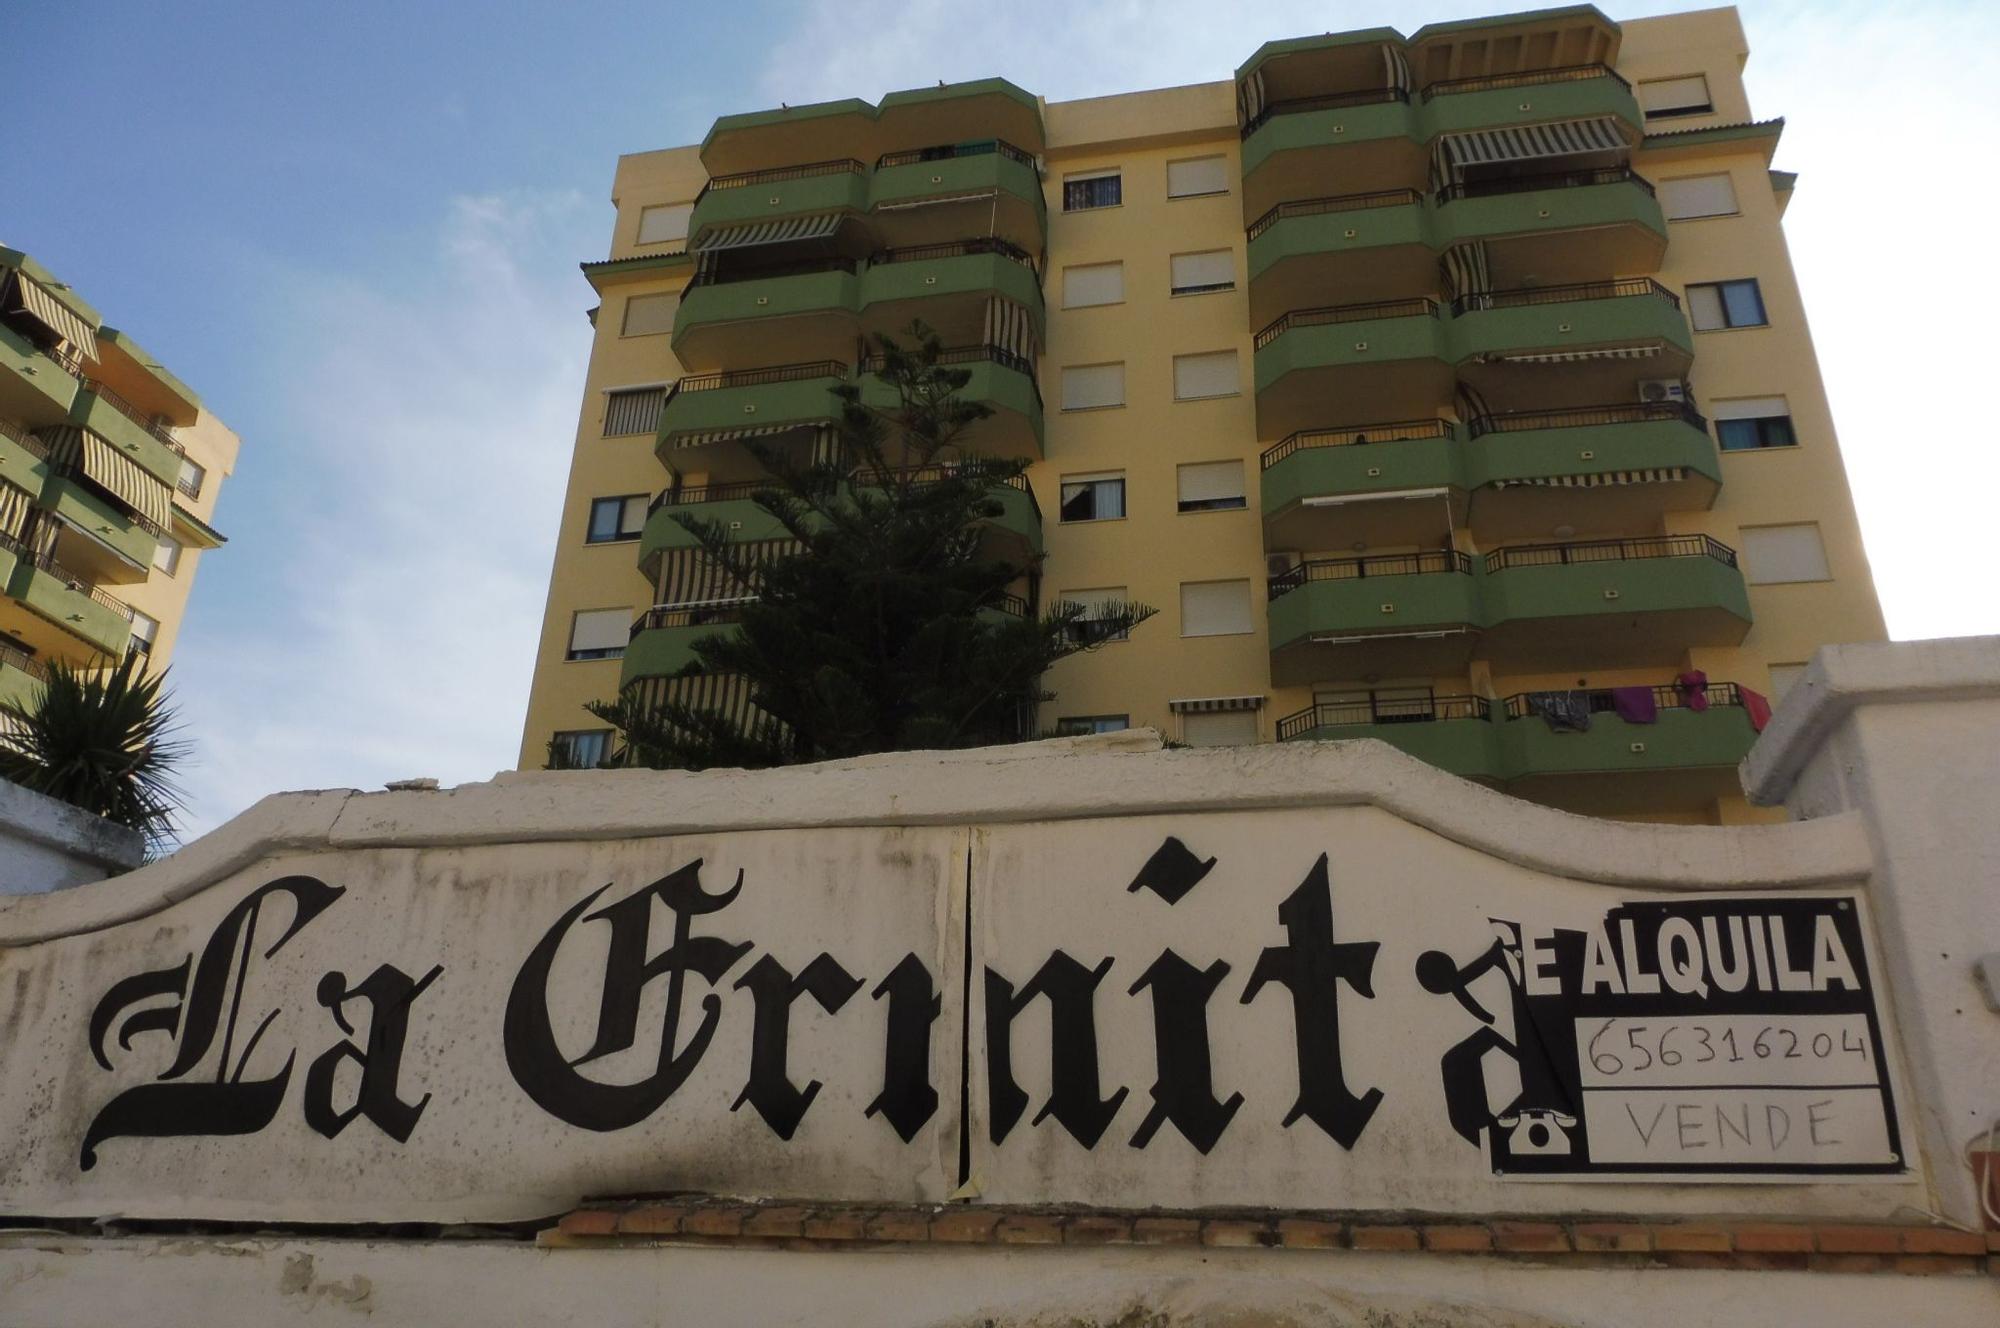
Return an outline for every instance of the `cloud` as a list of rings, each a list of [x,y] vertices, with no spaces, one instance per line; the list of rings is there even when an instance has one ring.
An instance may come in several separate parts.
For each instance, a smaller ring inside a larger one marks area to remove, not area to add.
[[[432,774],[451,784],[512,767],[519,740],[589,342],[573,257],[594,248],[597,215],[578,195],[559,194],[454,199],[429,247],[430,268],[412,281],[358,280],[319,270],[280,271],[269,283],[271,326],[258,355],[275,367],[267,417],[285,421],[285,437],[247,436],[235,494],[225,494],[224,518],[241,512],[256,526],[202,569],[219,573],[231,559],[227,587],[196,586],[195,625],[177,653],[180,710],[199,755],[188,775],[190,835],[211,827],[272,790],[376,785],[393,778]]]

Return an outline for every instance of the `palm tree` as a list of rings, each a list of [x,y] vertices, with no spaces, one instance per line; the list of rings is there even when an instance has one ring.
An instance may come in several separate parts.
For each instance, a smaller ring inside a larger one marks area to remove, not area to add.
[[[112,671],[83,672],[53,661],[38,695],[28,703],[12,700],[0,703],[0,722],[8,730],[0,746],[0,777],[145,834],[150,857],[171,849],[176,841],[175,820],[183,796],[173,774],[190,752],[190,744],[175,737],[178,727],[164,687],[165,673],[142,676],[139,656],[132,655]]]

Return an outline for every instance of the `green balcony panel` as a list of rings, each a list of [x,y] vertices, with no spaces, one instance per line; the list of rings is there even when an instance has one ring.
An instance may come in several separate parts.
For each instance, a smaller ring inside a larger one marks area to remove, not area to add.
[[[693,649],[694,642],[703,638],[736,631],[732,622],[689,623],[690,614],[682,612],[648,616],[649,621],[656,616],[667,619],[668,625],[643,628],[633,634],[621,661],[620,690],[641,679],[672,676],[697,658]]]
[[[0,323],[0,415],[31,428],[66,421],[79,391],[78,380],[14,330]]]
[[[70,414],[70,421],[95,433],[169,486],[177,484],[182,467],[182,456],[147,427],[116,407],[111,401],[90,387],[79,387]]]
[[[1041,182],[1032,165],[997,151],[976,153],[876,168],[869,191],[869,207],[876,208],[943,198],[996,189],[1028,204],[1038,217],[1045,216],[1046,206]]]
[[[1489,307],[1465,307],[1450,320],[1450,339],[1455,357],[1460,363],[1485,356],[1661,342],[1687,356],[1692,354],[1691,334],[1677,303],[1661,288],[1643,280],[1575,288],[1578,298],[1562,298],[1562,293],[1572,288],[1551,288],[1542,292],[1500,292],[1488,298],[1493,302]]]
[[[711,433],[723,430],[809,423],[838,417],[840,403],[830,390],[844,381],[844,366],[829,364],[826,372],[777,381],[731,384],[732,377],[754,379],[758,374],[722,375],[722,387],[691,388],[688,384],[703,381],[696,378],[683,379],[681,390],[673,393],[662,410],[659,436],[671,446],[676,436]]]
[[[798,167],[792,178],[765,180],[751,176],[744,183],[706,189],[696,201],[689,223],[689,238],[698,243],[707,229],[836,212],[860,213],[867,209],[869,189],[868,169],[860,162],[849,160]],[[781,170],[756,175],[784,175],[792,172]]]
[[[1475,624],[1479,621],[1476,577],[1456,572],[1406,574],[1374,574],[1358,578],[1311,580],[1269,602],[1269,636],[1273,650],[1307,641],[1314,636],[1413,631]]]
[[[149,568],[157,547],[155,536],[136,523],[129,513],[70,476],[57,474],[48,479],[41,493],[41,504],[139,569]]]
[[[970,425],[963,436],[967,450],[986,456],[1042,458],[1045,425],[1043,402],[1027,364],[1001,361],[984,348],[966,352],[944,351],[942,362],[969,375],[960,398],[986,404],[995,414]],[[899,404],[896,394],[873,372],[860,376],[863,403],[878,409],[889,409]]]
[[[949,296],[1001,294],[1027,309],[1033,316],[1038,337],[1043,332],[1044,320],[1040,283],[1033,268],[999,253],[957,253],[944,256],[889,262],[870,262],[862,283],[861,308],[879,313],[883,306],[904,306],[891,317],[889,331],[898,331],[905,316],[922,317],[934,325],[942,320],[910,306],[912,302],[929,301]],[[966,314],[975,327],[984,316],[983,305],[976,309],[967,306]],[[970,329],[952,329],[947,341],[959,341]]]
[[[1443,425],[1440,436],[1377,442],[1348,442],[1325,446],[1302,445],[1262,471],[1262,510],[1268,520],[1308,498],[1462,486],[1459,442],[1451,425]],[[1368,437],[1367,429],[1340,432],[1339,438]]]
[[[115,658],[122,655],[130,640],[130,619],[91,596],[87,589],[74,589],[60,578],[30,563],[18,563],[8,582],[8,594],[101,654]]]
[[[1486,623],[1500,624],[1689,611],[1716,612],[1730,617],[1746,630],[1752,617],[1741,570],[1716,557],[1696,555],[1593,560],[1541,566],[1517,566],[1486,570],[1480,595]],[[1733,641],[1698,641],[1685,644],[1734,644],[1742,638],[1740,630]]]
[[[1540,717],[1528,715],[1496,723],[1502,774],[1510,779],[1552,775],[1707,769],[1733,770],[1747,754],[1756,737],[1745,711],[1738,705],[1717,704],[1702,712],[1679,708],[1662,708],[1654,724],[1629,724],[1614,713],[1594,713],[1589,730],[1582,732],[1554,732]]]
[[[990,492],[1001,505],[1001,514],[988,520],[987,526],[999,539],[987,541],[991,554],[1014,561],[1022,554],[1040,556],[1044,550],[1041,513],[1031,491],[1023,480],[1022,484],[998,486]]]
[[[1407,723],[1325,724],[1288,735],[1287,740],[1330,740],[1375,739],[1389,744],[1410,755],[1458,776],[1474,779],[1496,779],[1500,773],[1496,725],[1484,719],[1466,718]]]
[[[1283,155],[1401,138],[1415,148],[1429,137],[1418,107],[1410,102],[1388,100],[1323,109],[1276,113],[1250,133],[1242,145],[1242,172],[1247,189],[1254,173]]]
[[[26,657],[11,649],[0,651],[0,705],[16,704],[25,707],[33,703],[42,684],[38,666],[29,663]]]
[[[51,470],[43,445],[24,430],[16,438],[14,429],[6,422],[0,420],[0,481],[25,491],[32,496],[42,492]]]
[[[742,495],[715,501],[665,502],[654,509],[648,518],[640,540],[640,562],[643,567],[660,553],[670,550],[695,547],[699,541],[675,517],[679,515],[721,524],[729,529],[732,540],[747,542],[788,539],[789,535],[777,518],[756,505],[746,490],[755,486],[728,485],[725,491]]]
[[[1644,131],[1644,116],[1629,85],[1606,70],[1593,75],[1549,81],[1509,81],[1508,86],[1479,89],[1475,85],[1486,80],[1466,80],[1469,90],[1439,90],[1420,101],[1424,137],[1554,121],[1613,116],[1628,126],[1634,143]]]
[[[1452,198],[1434,207],[1432,229],[1435,246],[1441,249],[1459,242],[1553,232],[1578,232],[1601,228],[1628,228],[1643,237],[1646,249],[1664,250],[1667,237],[1665,218],[1656,197],[1636,176],[1618,180],[1618,172],[1604,172],[1605,184],[1564,185],[1502,193],[1478,193]],[[1635,256],[1607,255],[1613,272],[1640,272]],[[1587,242],[1591,236],[1577,236],[1577,242]]]
[[[1371,206],[1341,206],[1338,199],[1327,200],[1330,210],[1320,211],[1308,204],[1288,204],[1278,213],[1260,221],[1266,227],[1248,242],[1247,259],[1249,278],[1254,281],[1286,260],[1412,245],[1435,251],[1427,209],[1419,194],[1392,192],[1372,197],[1382,200]]]
[[[1721,476],[1717,451],[1699,416],[1671,407],[1638,407],[1558,411],[1514,417],[1525,423],[1544,421],[1551,427],[1493,429],[1481,432],[1475,422],[1475,439],[1467,446],[1465,474],[1470,487],[1478,488],[1506,482],[1556,476],[1597,475],[1646,469],[1682,468],[1719,485]]]
[[[1743,578],[1731,551],[1700,535],[1585,542],[1563,546],[1514,546],[1487,556],[1483,563],[1481,602],[1486,627],[1480,651],[1499,673],[1641,666],[1683,655],[1689,648],[1739,645],[1750,630],[1751,614]]]
[[[1451,354],[1441,319],[1423,314],[1403,315],[1319,324],[1296,322],[1255,350],[1255,386],[1260,395],[1293,372],[1321,369],[1369,369],[1388,362],[1429,360],[1448,365]]]
[[[802,314],[849,312],[858,307],[860,278],[854,271],[837,270],[808,272],[755,279],[691,286],[684,292],[676,316],[672,339],[677,350],[691,331],[723,323],[769,319]]]

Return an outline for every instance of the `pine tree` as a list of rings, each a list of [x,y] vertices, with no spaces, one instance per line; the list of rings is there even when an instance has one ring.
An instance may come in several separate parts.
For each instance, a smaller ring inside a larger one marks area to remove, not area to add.
[[[1025,483],[1026,460],[982,456],[966,446],[991,408],[959,397],[971,374],[941,361],[941,341],[918,323],[908,344],[878,335],[879,378],[895,391],[895,406],[871,408],[853,383],[831,389],[839,401],[838,448],[834,456],[805,461],[783,448],[746,443],[770,479],[752,500],[780,524],[794,548],[772,559],[731,540],[727,527],[691,513],[673,514],[707,558],[757,597],[741,607],[735,626],[693,642],[694,661],[676,676],[731,675],[756,707],[751,720],[674,700],[648,705],[631,696],[593,704],[590,711],[622,732],[629,763],[657,768],[766,767],[901,750],[970,747],[1028,738],[1035,706],[1052,698],[1040,681],[1053,663],[1122,636],[1155,612],[1142,605],[1085,606],[1061,601],[1035,616],[1009,588],[1038,581],[1040,554],[994,559],[981,548],[985,524],[1005,511],[994,490]]]

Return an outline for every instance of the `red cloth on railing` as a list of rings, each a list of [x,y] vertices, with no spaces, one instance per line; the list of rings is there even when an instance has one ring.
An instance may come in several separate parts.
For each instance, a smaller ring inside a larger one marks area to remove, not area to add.
[[[1626,722],[1637,724],[1652,724],[1657,722],[1658,712],[1652,686],[1626,686],[1610,688],[1614,711]]]
[[[1737,690],[1738,694],[1755,732],[1762,733],[1771,718],[1771,705],[1763,695],[1738,683]]]
[[[1683,671],[1675,682],[1683,704],[1687,709],[1698,712],[1706,711],[1709,707],[1708,690],[1708,680],[1704,670]]]

